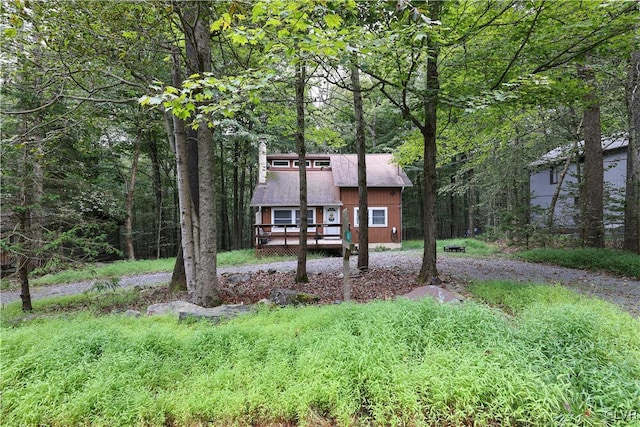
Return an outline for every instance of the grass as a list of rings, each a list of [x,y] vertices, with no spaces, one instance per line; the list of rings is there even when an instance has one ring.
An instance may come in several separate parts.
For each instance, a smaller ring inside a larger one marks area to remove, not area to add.
[[[98,278],[116,278],[127,276],[172,271],[175,263],[175,257],[155,260],[117,261],[106,264],[89,264],[81,268],[65,270],[52,274],[45,275],[31,280],[31,284],[38,286],[85,281]],[[217,263],[218,267],[222,267],[274,262],[292,259],[292,257],[284,257],[278,256],[257,258],[253,249],[245,249],[218,253]],[[8,286],[3,279],[3,289]]]
[[[534,249],[518,253],[516,256],[524,261],[552,264],[571,268],[575,268],[596,271],[604,271],[632,278],[640,278],[640,256],[629,252],[611,249],[581,248],[573,249]]]
[[[438,240],[436,244],[437,253],[444,253],[444,246],[448,246],[452,245],[459,246],[463,246],[467,249],[465,253],[447,253],[447,255],[472,256],[487,256],[498,253],[499,251],[498,247],[481,240],[468,238],[460,238],[454,239]],[[411,240],[409,241],[403,241],[403,250],[416,249],[422,249],[425,243],[421,240]]]
[[[267,309],[217,325],[204,322],[180,323],[169,317],[128,318],[115,315],[98,317],[87,312],[22,322],[19,327],[2,327],[1,414],[4,426],[33,425],[151,426],[256,425],[441,425],[529,425],[639,425],[640,408],[640,323],[610,304],[582,297],[560,287],[491,282],[473,286],[475,296],[511,314],[482,303],[469,302],[455,306],[440,305],[430,300],[416,302],[401,300],[358,305],[351,304],[293,309]]]

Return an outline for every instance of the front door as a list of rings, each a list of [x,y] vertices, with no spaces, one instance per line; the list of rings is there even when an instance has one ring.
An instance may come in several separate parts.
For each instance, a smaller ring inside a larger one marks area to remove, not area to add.
[[[341,231],[340,212],[339,207],[329,207],[325,206],[323,212],[324,223],[328,225],[324,227],[324,232],[325,238],[332,238],[339,239]]]

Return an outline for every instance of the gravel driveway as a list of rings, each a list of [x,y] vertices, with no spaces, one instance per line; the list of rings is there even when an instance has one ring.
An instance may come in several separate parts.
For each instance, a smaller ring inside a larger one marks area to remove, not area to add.
[[[475,280],[511,280],[523,283],[538,283],[561,284],[580,292],[601,298],[613,303],[630,312],[637,318],[640,313],[640,281],[598,273],[506,259],[500,257],[474,258],[446,254],[439,255],[437,266],[443,280],[460,286]],[[400,268],[410,274],[417,274],[421,265],[422,251],[418,250],[403,251],[370,252],[370,264],[372,268]],[[96,281],[49,286],[32,287],[31,294],[34,300],[47,297],[69,295],[84,292],[92,287]],[[271,269],[281,272],[293,271],[296,267],[296,260],[249,266],[218,268],[218,274],[246,272]],[[167,283],[170,279],[170,273],[157,273],[120,278],[121,287],[139,286],[144,287]],[[309,259],[307,265],[308,274],[342,271],[342,257],[319,259]],[[19,299],[19,291],[2,291],[0,298],[2,305]],[[357,256],[351,258],[351,266],[355,268]]]

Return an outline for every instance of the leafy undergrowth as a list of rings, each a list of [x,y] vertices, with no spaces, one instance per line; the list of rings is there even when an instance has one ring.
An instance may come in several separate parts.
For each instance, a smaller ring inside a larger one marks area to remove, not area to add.
[[[418,302],[403,300],[284,309],[267,309],[217,325],[205,322],[181,323],[170,317],[129,318],[116,315],[69,314],[50,319],[38,319],[2,329],[2,425],[183,426],[222,425],[525,425],[631,425],[640,421],[640,323],[611,305],[553,287],[493,282],[472,287],[477,296],[507,309],[511,315],[487,305],[469,302],[455,306],[437,304],[429,299]]]
[[[524,261],[552,264],[570,268],[574,268],[595,271],[605,271],[631,278],[640,278],[640,256],[630,252],[612,249],[580,248],[573,249],[536,249],[520,252],[516,256]]]
[[[466,250],[464,253],[450,252],[446,255],[453,256],[469,256],[473,255],[478,256],[487,256],[499,253],[500,249],[495,245],[490,244],[482,240],[471,238],[459,238],[455,239],[438,240],[436,245],[437,253],[444,253],[444,246],[464,246]],[[420,240],[411,240],[407,241],[403,241],[403,250],[418,249],[422,249],[424,246],[424,242]]]

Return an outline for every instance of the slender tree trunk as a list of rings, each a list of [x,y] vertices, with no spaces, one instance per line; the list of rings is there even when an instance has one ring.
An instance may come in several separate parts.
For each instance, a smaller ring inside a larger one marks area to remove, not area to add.
[[[16,272],[20,281],[21,287],[21,292],[20,296],[22,303],[22,311],[29,312],[33,310],[31,299],[29,281],[29,276],[31,268],[30,246],[31,228],[31,210],[32,202],[30,199],[31,190],[26,186],[33,180],[29,177],[30,162],[29,149],[25,144],[23,159],[20,166],[22,178],[20,189],[21,208],[18,213],[19,241],[21,245],[21,251],[17,257],[17,265]]]
[[[245,224],[245,196],[246,182],[248,155],[248,145],[245,140],[242,151],[241,162],[240,187],[238,206],[238,210],[239,214],[237,228],[238,249],[244,248],[243,236],[243,232]]]
[[[358,260],[357,265],[360,270],[367,270],[369,262],[369,250],[368,203],[367,182],[365,125],[364,118],[362,96],[362,92],[358,67],[354,64],[351,68],[351,82],[353,93],[354,112],[356,128],[356,136],[355,134],[358,163],[358,184],[359,206],[358,220],[359,224]]]
[[[240,204],[239,183],[239,169],[242,167],[240,159],[241,155],[240,150],[240,141],[236,137],[232,154],[233,158],[232,191],[232,227],[231,248],[235,250],[240,248],[240,236],[241,236],[239,227],[240,221],[240,212],[239,208]]]
[[[424,142],[424,153],[423,178],[425,187],[423,204],[424,216],[424,247],[423,258],[418,280],[422,282],[427,282],[438,276],[436,264],[436,222],[437,200],[436,148],[437,108],[439,93],[439,79],[437,64],[439,50],[438,41],[433,37],[429,37],[427,44],[428,56],[426,70],[427,93],[423,103],[425,110],[425,125],[421,130]],[[429,2],[429,15],[432,20],[439,20],[442,5],[440,1]]]
[[[578,148],[578,137],[576,136],[572,149],[568,154],[565,163],[561,172],[558,177],[558,181],[556,184],[549,207],[547,223],[547,229],[552,230],[554,226],[555,213],[555,209],[564,180],[573,161],[575,160],[577,164],[578,159],[574,159],[573,154]]]
[[[187,291],[191,294],[195,293],[196,283],[196,266],[195,247],[193,231],[193,208],[189,183],[189,176],[187,162],[187,141],[185,123],[174,115],[173,120],[176,166],[177,184],[180,214],[181,244]],[[180,87],[182,80],[180,70],[180,53],[177,47],[172,51],[172,82],[175,87]]]
[[[585,145],[584,178],[581,194],[583,200],[582,227],[583,244],[588,247],[602,248],[605,246],[604,235],[603,207],[604,199],[604,180],[603,157],[601,137],[600,108],[598,99],[594,72],[587,66],[579,66],[579,74],[591,88],[586,100],[587,102],[583,114]]]
[[[127,254],[127,258],[130,260],[136,260],[133,242],[133,217],[134,195],[137,177],[139,156],[140,154],[140,149],[139,134],[138,139],[135,143],[131,169],[129,185],[127,189],[126,201],[125,230],[125,234]]]
[[[470,183],[467,192],[468,203],[467,220],[469,232],[469,237],[475,237],[476,233],[475,215],[476,195],[475,189]],[[471,178],[473,173],[471,170],[470,174],[472,174],[467,178]]]
[[[147,147],[151,161],[152,173],[153,189],[156,203],[155,208],[155,227],[156,232],[155,241],[155,254],[157,260],[161,257],[162,231],[163,198],[162,182],[159,153],[158,152],[158,145],[155,136],[150,129],[147,133]]]
[[[305,128],[305,96],[306,74],[304,60],[296,65],[295,90],[297,120],[296,139],[299,167],[300,229],[299,249],[295,282],[300,283],[305,283],[309,281],[306,267],[307,255],[308,214],[307,213],[307,188],[306,165]]]
[[[631,56],[628,82],[627,87],[627,104],[629,120],[629,143],[627,153],[627,166],[626,185],[625,208],[625,224],[624,249],[630,251],[640,254],[640,51],[634,51]]]
[[[220,219],[221,229],[219,233],[220,241],[220,246],[222,250],[229,250],[231,237],[230,236],[230,229],[231,231],[228,212],[229,207],[228,206],[227,183],[225,178],[226,172],[224,157],[225,157],[223,140],[219,140],[220,160],[219,168],[220,204]]]
[[[181,218],[178,218],[181,224],[180,235],[180,243],[178,246],[178,251],[169,288],[172,293],[179,291],[187,291],[187,282],[184,262],[182,242],[182,227]],[[170,148],[176,157],[177,153],[175,139],[176,134],[173,123],[178,119],[166,111],[163,115],[165,124],[165,129]],[[176,84],[176,81],[180,81],[179,74],[179,55],[176,59],[175,55],[178,55],[177,46],[172,54],[173,61],[172,66],[172,74],[177,74],[172,76],[172,84]],[[174,190],[174,205],[179,207],[180,201],[179,195],[176,201],[175,193],[180,193]],[[178,177],[176,172],[175,182],[178,183]],[[176,63],[177,61],[178,70],[176,70]],[[180,131],[184,134],[184,128]]]

